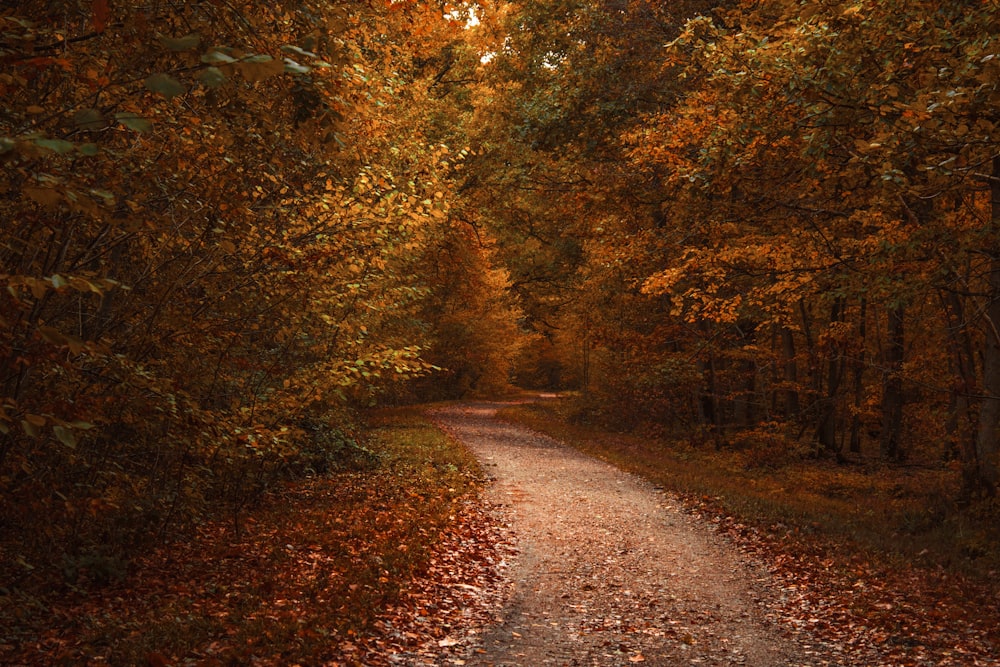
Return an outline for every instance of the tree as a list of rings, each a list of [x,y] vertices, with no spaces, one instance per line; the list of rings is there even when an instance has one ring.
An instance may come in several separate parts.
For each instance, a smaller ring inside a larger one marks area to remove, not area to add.
[[[552,337],[589,340],[585,377],[603,387],[616,415],[637,405],[640,418],[699,422],[725,441],[779,416],[790,439],[812,432],[819,452],[840,456],[881,444],[882,456],[901,460],[947,436],[937,415],[952,408],[957,424],[978,416],[978,429],[950,429],[960,438],[968,497],[992,494],[996,469],[991,338],[992,162],[996,155],[996,40],[982,27],[997,25],[997,11],[989,2],[962,7],[910,0],[810,5],[777,0],[764,3],[738,3],[713,11],[695,4],[665,8],[657,4],[511,3],[489,67],[475,183],[533,323]],[[673,406],[683,394],[691,410],[659,410],[642,397],[666,397]],[[953,370],[962,376],[954,382],[939,382]],[[562,363],[574,364],[567,346]],[[948,323],[961,322],[957,337]]]
[[[0,407],[0,484],[5,532],[19,544],[21,563],[51,564],[103,547],[128,554],[215,504],[230,504],[237,515],[243,505],[308,451],[335,461],[354,408],[372,403],[385,388],[434,370],[420,352],[435,340],[427,327],[414,326],[432,292],[423,276],[443,243],[452,243],[453,180],[467,153],[434,137],[428,101],[442,83],[425,63],[449,50],[464,24],[434,3],[353,4],[320,2],[270,5],[242,2],[126,6],[97,0],[83,8],[29,2],[2,13],[0,153],[4,185],[0,309]],[[13,564],[6,569],[13,581],[32,570]]]

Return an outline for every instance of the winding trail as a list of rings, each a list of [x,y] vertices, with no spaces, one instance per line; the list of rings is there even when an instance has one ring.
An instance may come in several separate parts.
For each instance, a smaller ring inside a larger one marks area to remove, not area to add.
[[[736,551],[680,510],[679,505],[644,481],[528,429],[495,419],[498,403],[470,403],[436,410],[433,414],[439,425],[471,449],[492,477],[489,499],[505,508],[519,553],[511,570],[512,590],[499,624],[486,630],[466,664],[487,666],[600,665],[751,665],[755,667],[824,664],[823,660],[784,637],[764,621],[760,598],[766,595],[766,574],[747,565]]]

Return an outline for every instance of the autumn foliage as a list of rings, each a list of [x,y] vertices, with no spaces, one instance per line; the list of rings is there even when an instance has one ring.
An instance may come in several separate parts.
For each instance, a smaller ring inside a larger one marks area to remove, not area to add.
[[[486,80],[492,97],[481,108],[480,192],[508,258],[513,289],[523,297],[527,316],[542,335],[530,361],[546,360],[550,382],[583,391],[581,416],[626,429],[645,423],[721,446],[769,450],[776,461],[805,453],[842,459],[872,456],[896,462],[953,463],[963,481],[962,499],[991,498],[997,492],[997,428],[1000,388],[997,234],[998,214],[998,16],[996,3],[867,2],[663,3],[592,3],[567,1],[509,3]]]
[[[357,412],[376,405],[504,391],[512,379],[529,387],[576,390],[576,420],[669,435],[702,448],[744,452],[753,466],[777,468],[804,458],[929,466],[948,475],[956,507],[995,517],[1000,475],[1000,14],[996,2],[659,0],[372,1],[28,2],[0,11],[0,591],[115,581],[135,557],[211,519],[240,532],[246,511],[281,479],[346,471],[369,461]]]
[[[359,450],[350,412],[385,397],[411,396],[400,384],[435,370],[455,373],[458,359],[472,379],[454,385],[473,390],[480,375],[497,387],[505,383],[502,354],[485,352],[474,362],[461,357],[466,343],[449,350],[438,313],[470,308],[462,339],[487,340],[491,303],[501,304],[505,275],[489,267],[489,251],[466,222],[452,218],[456,177],[470,153],[456,130],[462,112],[439,98],[440,73],[455,65],[463,20],[417,3],[94,3],[24,3],[0,13],[0,157],[3,227],[0,231],[0,409],[0,523],[8,544],[0,586],[16,586],[61,568],[69,576],[93,560],[117,565],[208,511],[230,515],[238,530],[242,510],[280,476],[348,467]],[[512,342],[496,335],[483,351]]]

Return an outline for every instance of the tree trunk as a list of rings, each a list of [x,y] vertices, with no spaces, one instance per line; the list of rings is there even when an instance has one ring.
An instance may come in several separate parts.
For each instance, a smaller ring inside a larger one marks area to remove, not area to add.
[[[713,438],[717,437],[719,432],[719,416],[718,395],[716,383],[716,373],[714,356],[710,355],[707,362],[698,361],[699,369],[702,373],[706,384],[702,387],[698,401],[698,411],[702,424],[707,427]]]
[[[828,353],[828,366],[826,394],[822,402],[817,428],[817,440],[822,450],[827,451],[837,451],[837,436],[838,414],[837,406],[839,389],[842,377],[842,343],[832,339]],[[843,298],[837,297],[834,301],[831,308],[830,323],[834,324],[842,320],[844,304]]]
[[[1000,156],[993,158],[993,177],[990,183],[991,205],[991,223],[988,252],[989,256],[988,294],[989,300],[985,319],[986,327],[983,354],[983,399],[980,407],[979,426],[976,439],[976,454],[975,467],[970,481],[972,488],[966,490],[972,497],[991,497],[996,494],[998,481],[997,458],[997,428],[1000,423],[1000,259],[1000,207]]]
[[[866,361],[867,299],[862,297],[860,305],[858,336],[858,348],[856,352],[853,367],[854,410],[852,415],[849,448],[850,452],[856,454],[861,453],[861,419],[860,415],[864,399],[864,388],[863,379]]]
[[[786,388],[784,392],[785,400],[785,415],[794,419],[799,414],[798,371],[796,359],[795,341],[792,332],[786,327],[781,327],[781,335],[784,369],[784,381]]]
[[[800,299],[799,306],[802,323],[802,330],[805,341],[808,361],[808,374],[810,381],[811,398],[820,395],[822,384],[822,374],[818,371],[819,365],[817,352],[814,338],[812,334],[812,330],[810,314],[804,299]]]
[[[977,482],[975,421],[970,400],[977,387],[975,361],[975,356],[962,301],[955,292],[946,292],[941,295],[950,337],[951,354],[955,378],[951,388],[950,413],[945,427],[950,438],[950,450],[946,455],[957,453],[962,464],[963,483],[961,496],[964,501],[969,501]]]
[[[975,461],[970,462],[974,467],[971,472],[968,491],[972,497],[995,496],[998,478],[996,465],[997,443],[997,428],[1000,423],[1000,333],[997,329],[1000,324],[1000,257],[993,257],[990,261],[989,290],[991,299],[986,314],[986,331],[983,355],[983,397],[980,408],[979,425],[976,438],[975,453]]]
[[[905,306],[897,305],[888,309],[888,334],[889,338],[884,361],[883,395],[882,400],[882,428],[880,434],[880,451],[883,457],[899,462],[905,458],[905,451],[902,445],[902,422],[904,402],[902,373],[905,351],[905,331],[904,326]]]
[[[756,362],[751,359],[741,364],[734,363],[735,376],[734,407],[734,425],[738,428],[749,428],[755,424],[757,417],[754,407],[757,400],[757,380],[758,370]],[[744,346],[753,345],[757,339],[757,326],[755,322],[741,327],[737,325],[736,330]]]

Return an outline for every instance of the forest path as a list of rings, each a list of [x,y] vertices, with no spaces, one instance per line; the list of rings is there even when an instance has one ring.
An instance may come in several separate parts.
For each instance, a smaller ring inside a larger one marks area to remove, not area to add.
[[[498,403],[469,403],[435,410],[432,414],[438,424],[471,449],[493,479],[488,494],[491,501],[506,508],[519,552],[511,571],[512,589],[501,623],[487,630],[475,656],[464,664],[489,666],[600,665],[817,665],[829,663],[814,652],[793,644],[765,622],[761,597],[767,594],[766,573],[745,563],[737,551],[680,509],[680,505],[642,480],[578,452],[546,436],[496,418]]]

